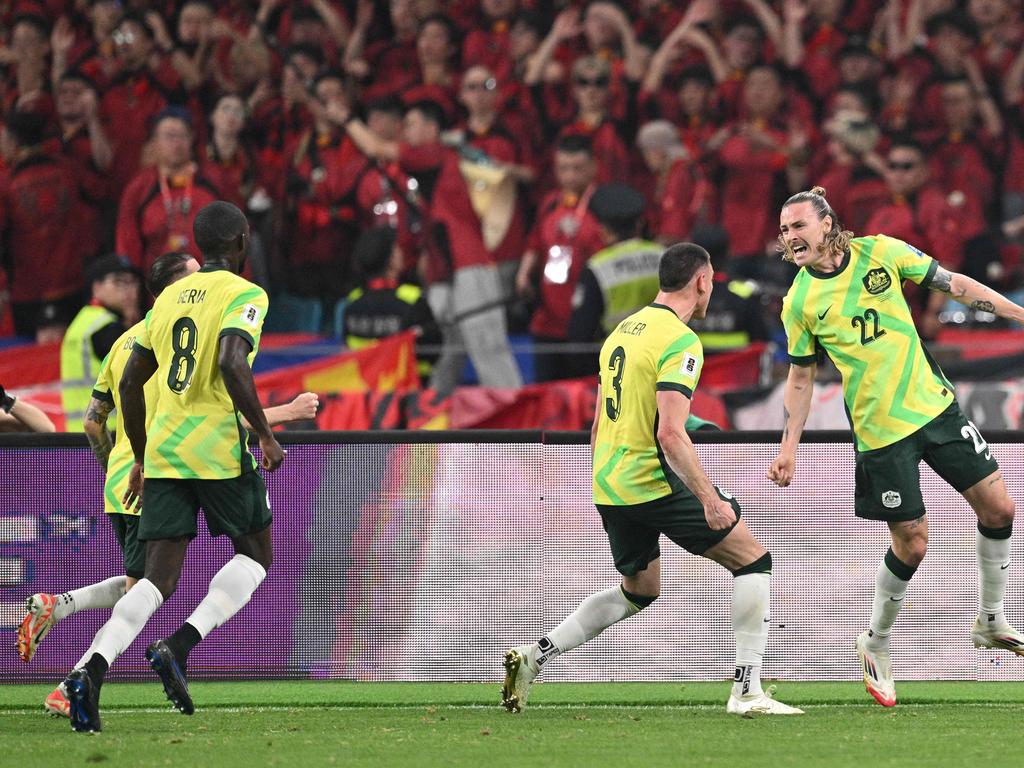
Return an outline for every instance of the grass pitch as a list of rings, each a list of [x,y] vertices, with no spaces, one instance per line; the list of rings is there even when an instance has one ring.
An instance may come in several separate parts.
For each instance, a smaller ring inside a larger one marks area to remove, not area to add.
[[[102,695],[102,734],[72,734],[66,720],[45,717],[40,703],[52,687],[37,685],[0,685],[0,753],[5,764],[26,768],[95,764],[110,766],[359,766],[715,766],[819,766],[833,768],[875,766],[968,766],[997,760],[1015,764],[1024,747],[1024,685],[1017,683],[900,683],[900,704],[890,711],[875,705],[859,683],[782,683],[778,698],[808,710],[805,716],[745,720],[724,714],[729,683],[597,684],[536,684],[524,713],[511,716],[498,706],[500,684],[389,684],[334,682],[195,683],[191,688],[198,712],[189,718],[169,709],[158,683],[145,684],[107,683]]]

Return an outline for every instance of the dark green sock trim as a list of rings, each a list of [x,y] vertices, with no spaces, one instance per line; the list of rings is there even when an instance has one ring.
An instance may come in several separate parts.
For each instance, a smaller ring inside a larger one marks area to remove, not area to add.
[[[978,521],[977,528],[980,534],[988,539],[1001,540],[1010,539],[1012,532],[1012,523],[1002,528],[990,528],[983,525]]]
[[[640,610],[641,610],[649,606],[656,600],[658,596],[646,596],[634,594],[628,591],[620,585],[622,593],[626,599]]]
[[[898,558],[890,547],[885,554],[884,561],[885,565],[890,571],[894,575],[898,578],[905,581],[910,581],[918,567],[909,566]]]
[[[757,573],[771,573],[772,567],[772,558],[770,552],[766,552],[763,556],[755,561],[744,566],[732,572],[733,576],[737,577]]]

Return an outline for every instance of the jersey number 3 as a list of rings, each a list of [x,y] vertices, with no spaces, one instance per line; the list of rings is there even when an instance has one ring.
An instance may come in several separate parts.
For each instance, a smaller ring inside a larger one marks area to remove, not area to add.
[[[614,397],[607,397],[605,400],[606,412],[608,416],[612,421],[616,421],[621,411],[621,387],[625,364],[625,350],[620,346],[613,351],[609,360],[608,369],[614,372],[611,382],[611,386],[614,392]]]
[[[171,391],[177,394],[183,394],[188,388],[195,372],[196,362],[195,354],[197,350],[198,339],[197,329],[193,320],[188,317],[182,317],[176,321],[172,328],[171,342],[174,354],[168,374],[168,385]]]

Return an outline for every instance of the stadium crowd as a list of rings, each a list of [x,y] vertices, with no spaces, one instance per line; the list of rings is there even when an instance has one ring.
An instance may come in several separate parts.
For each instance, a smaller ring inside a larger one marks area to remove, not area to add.
[[[87,279],[97,259],[116,252],[142,273],[165,251],[186,251],[198,257],[191,229],[196,213],[212,199],[230,200],[247,212],[254,235],[248,276],[268,289],[272,304],[311,305],[314,328],[346,334],[339,308],[358,297],[372,317],[357,316],[355,338],[395,330],[373,320],[373,296],[406,305],[408,322],[432,326],[431,310],[451,350],[468,349],[484,383],[515,384],[519,379],[508,349],[508,331],[525,331],[542,343],[595,340],[573,337],[574,296],[593,255],[622,242],[695,240],[709,247],[724,285],[705,322],[733,344],[766,337],[779,326],[776,297],[788,286],[793,271],[777,257],[778,209],[788,195],[820,183],[848,229],[896,236],[1005,292],[1020,288],[1024,219],[1024,21],[1018,0],[740,0],[545,2],[526,0],[396,0],[224,1],[42,0],[0,3],[0,155],[0,332],[55,341],[95,292]],[[918,324],[926,338],[938,332],[941,306],[921,293]],[[613,194],[594,207],[595,190],[611,183]],[[643,194],[635,212],[622,184]],[[381,227],[392,231],[384,238],[360,236]],[[544,377],[558,377],[559,366],[546,365]]]

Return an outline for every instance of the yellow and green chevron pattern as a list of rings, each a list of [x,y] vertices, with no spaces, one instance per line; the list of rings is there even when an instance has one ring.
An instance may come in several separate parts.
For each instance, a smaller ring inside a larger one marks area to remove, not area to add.
[[[783,303],[782,320],[787,333],[790,362],[799,365],[812,364],[819,347],[827,353],[842,375],[845,405],[850,418],[858,450],[865,451],[885,447],[917,431],[945,409],[955,396],[951,385],[923,347],[901,287],[905,279],[927,287],[939,265],[934,259],[900,240],[880,235],[852,239],[850,253],[837,272],[820,273],[806,266],[799,271]]]

